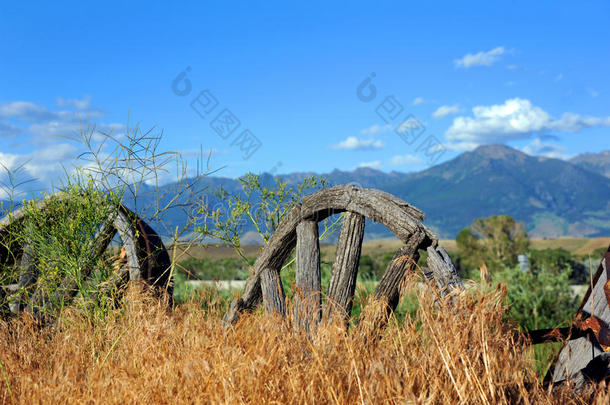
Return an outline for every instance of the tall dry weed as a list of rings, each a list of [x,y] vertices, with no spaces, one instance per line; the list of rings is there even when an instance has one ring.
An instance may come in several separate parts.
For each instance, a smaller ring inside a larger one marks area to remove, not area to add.
[[[525,342],[513,337],[515,331],[503,321],[502,291],[497,290],[478,295],[461,297],[454,309],[437,307],[429,294],[422,293],[417,315],[401,324],[392,321],[378,339],[372,339],[364,327],[356,327],[346,334],[342,323],[321,325],[313,337],[295,333],[290,319],[284,322],[257,313],[244,317],[234,326],[225,328],[221,320],[220,306],[208,305],[205,310],[195,301],[171,311],[138,287],[132,287],[125,296],[126,304],[102,320],[92,321],[75,310],[66,311],[55,327],[41,330],[26,316],[0,324],[0,400],[5,403],[308,403],[440,403],[522,403],[526,404],[608,402],[610,395],[603,386],[581,398],[567,388],[553,392],[543,387],[537,377]]]

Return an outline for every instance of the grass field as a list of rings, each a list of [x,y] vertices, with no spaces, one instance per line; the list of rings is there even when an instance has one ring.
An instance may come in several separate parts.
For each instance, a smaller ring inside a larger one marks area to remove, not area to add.
[[[517,326],[506,321],[505,287],[472,283],[453,308],[438,304],[429,288],[422,288],[421,278],[415,275],[406,280],[400,304],[384,330],[378,331],[369,321],[377,309],[367,305],[375,281],[359,280],[355,298],[354,314],[365,314],[364,321],[352,322],[347,334],[344,323],[323,322],[309,338],[295,330],[290,299],[287,319],[269,318],[260,310],[244,315],[237,324],[229,327],[222,322],[222,315],[236,291],[223,291],[205,285],[182,296],[187,300],[171,309],[137,285],[131,286],[115,310],[99,318],[75,306],[65,309],[53,328],[40,329],[27,313],[0,323],[0,403],[7,403],[324,403],[397,403],[439,403],[610,404],[610,392],[604,384],[576,393],[569,384],[551,391],[540,382],[558,346],[531,346],[519,335]],[[240,263],[242,273],[248,267],[231,248],[214,246],[169,247],[180,261],[190,257],[204,266]],[[574,253],[586,254],[610,242],[610,238],[535,240],[531,244],[537,249],[562,247]],[[397,250],[402,244],[394,239],[366,242],[361,253],[378,259]],[[322,259],[327,271],[334,255],[334,245],[322,245]],[[261,251],[261,246],[245,246],[245,254],[252,262]],[[285,286],[292,284],[294,275],[286,271]],[[442,241],[449,251],[455,251],[455,242]]]
[[[374,404],[379,403],[482,404],[495,403],[556,404],[609,403],[610,394],[604,385],[578,394],[568,386],[552,391],[543,387],[535,371],[529,346],[515,336],[514,329],[503,321],[502,290],[491,290],[462,296],[456,308],[437,307],[429,294],[422,294],[418,311],[399,325],[390,318],[389,327],[378,336],[366,321],[346,334],[342,324],[323,323],[311,337],[294,332],[291,317],[284,321],[266,317],[259,312],[243,317],[237,325],[226,328],[221,321],[222,311],[203,295],[173,310],[133,286],[126,296],[127,303],[104,319],[92,319],[74,309],[66,310],[54,329],[38,330],[27,316],[0,323],[0,400],[4,403],[197,403]],[[204,307],[200,306],[201,299],[209,303]]]
[[[590,254],[595,250],[601,248],[607,248],[610,244],[610,237],[601,237],[597,238],[585,238],[531,239],[531,247],[536,250],[562,248],[574,254],[583,255]],[[183,258],[190,257],[198,259],[207,258],[237,258],[239,257],[232,248],[224,246],[208,245],[195,245],[189,247],[187,251],[181,246],[177,246],[178,255]],[[383,239],[363,243],[362,252],[363,255],[369,255],[392,252],[392,253],[402,246],[401,242],[395,239]],[[260,253],[262,247],[257,245],[245,245],[244,250],[247,257],[254,258]],[[322,253],[330,257],[334,256],[335,250],[335,245],[327,244],[321,244]],[[440,242],[449,252],[453,252],[457,251],[455,240],[441,240]]]

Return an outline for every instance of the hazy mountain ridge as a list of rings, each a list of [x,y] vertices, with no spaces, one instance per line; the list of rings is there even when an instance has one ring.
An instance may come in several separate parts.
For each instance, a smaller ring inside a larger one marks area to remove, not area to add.
[[[467,152],[452,160],[419,173],[388,190],[411,202],[426,212],[428,224],[439,229],[441,234],[448,236],[454,235],[476,218],[496,214],[508,214],[527,224],[528,231],[535,236],[588,236],[610,234],[610,209],[607,196],[610,191],[610,180],[602,176],[565,161],[531,156],[505,146],[492,145],[481,147],[471,152]]]
[[[610,235],[610,179],[577,163],[541,157],[535,157],[503,145],[481,146],[473,151],[464,153],[452,160],[417,173],[382,172],[371,168],[360,168],[353,171],[336,170],[321,175],[333,185],[349,183],[364,187],[378,188],[396,195],[423,210],[427,217],[425,223],[442,236],[452,238],[476,218],[497,214],[506,214],[526,223],[529,233],[533,236],[542,237]],[[221,185],[230,193],[241,193],[241,187],[238,180],[224,178],[208,177],[201,180],[200,191],[214,189]],[[370,236],[377,237],[390,236],[389,231],[381,225],[371,223],[366,225]],[[306,172],[278,175],[282,180],[294,184],[315,173]],[[265,184],[273,184],[273,175],[263,174],[261,180]],[[178,217],[168,218],[170,223],[180,223]],[[215,203],[220,203],[213,198],[209,199]]]
[[[427,217],[425,223],[442,237],[452,238],[476,218],[498,214],[508,214],[525,223],[530,236],[545,237],[574,236],[610,236],[610,178],[603,176],[605,164],[610,161],[610,152],[582,155],[569,161],[531,156],[503,145],[490,145],[466,152],[451,160],[418,173],[383,172],[369,168],[361,168],[351,171],[336,170],[322,175],[332,185],[353,184],[363,187],[377,188],[396,195],[423,210]],[[223,187],[230,195],[243,193],[241,183],[235,179],[209,176],[201,178],[193,188],[194,196],[204,196],[211,208],[226,207],[224,203],[212,195],[211,191]],[[193,212],[193,208],[184,206],[164,212],[162,220],[151,223],[161,234],[169,234],[186,223],[187,211]],[[379,224],[367,222],[367,238],[386,237],[391,235],[387,229]],[[284,181],[295,184],[316,173],[303,172],[278,175]],[[176,184],[162,186],[159,195],[165,194],[160,205],[167,204],[175,194]],[[271,186],[275,183],[271,174],[265,173],[261,175],[261,184]],[[154,193],[140,197],[139,208],[153,202]],[[187,203],[183,197],[174,203]]]
[[[571,159],[570,162],[591,171],[595,172],[604,176],[610,178],[610,151],[604,151],[600,153],[588,153],[579,155]]]

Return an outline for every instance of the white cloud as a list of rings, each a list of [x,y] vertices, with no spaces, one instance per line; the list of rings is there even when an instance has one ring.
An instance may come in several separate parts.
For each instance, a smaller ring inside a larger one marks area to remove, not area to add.
[[[57,113],[49,111],[48,109],[44,107],[31,102],[21,101],[12,102],[0,105],[0,119],[15,119],[27,122],[37,122],[55,119],[59,117]]]
[[[541,156],[558,159],[567,160],[573,156],[565,153],[566,148],[562,146],[554,144],[546,143],[542,142],[541,138],[536,138],[529,144],[522,148],[522,151],[530,155]]]
[[[382,163],[378,160],[374,161],[368,162],[363,162],[358,165],[358,168],[366,168],[379,169],[382,165]]]
[[[70,107],[70,109],[50,109],[45,106],[27,101],[16,101],[0,104],[0,151],[11,150],[11,153],[0,153],[0,163],[10,170],[19,170],[19,176],[37,181],[27,184],[25,191],[40,190],[49,190],[50,185],[65,177],[64,166],[68,173],[73,173],[75,164],[86,165],[86,162],[74,160],[84,148],[83,144],[73,140],[79,138],[78,133],[86,132],[92,136],[92,142],[99,143],[104,137],[103,133],[113,132],[114,138],[122,138],[125,127],[121,124],[100,122],[95,124],[87,122],[94,118],[103,119],[104,115],[101,111],[90,108],[90,96],[79,100],[58,98],[57,102],[60,107]],[[0,171],[0,183],[6,183],[7,174]],[[0,190],[0,195],[6,195],[6,190]]]
[[[559,74],[555,77],[555,81],[558,82],[562,80],[564,76],[562,75],[564,74],[559,73],[561,74]]]
[[[459,105],[455,104],[457,105],[444,105],[440,107],[433,113],[433,117],[437,118],[441,118],[450,115],[458,114],[460,110]]]
[[[386,145],[382,141],[370,139],[366,140],[351,136],[346,139],[338,144],[333,146],[333,149],[359,150],[368,150],[381,149]]]
[[[16,167],[16,164],[18,160],[18,156],[17,155],[0,152],[0,166],[2,167],[10,170]]]
[[[85,110],[90,108],[91,96],[86,95],[81,99],[66,99],[59,97],[57,99],[57,105],[65,107],[73,107],[79,110]]]
[[[19,154],[12,154],[0,153],[0,164],[10,171],[12,176],[15,176],[13,183],[18,186],[14,189],[10,186],[7,174],[4,170],[0,170],[0,199],[6,199],[9,193],[13,193],[20,198],[30,192],[45,189],[49,189],[50,184],[59,185],[60,179],[65,179],[65,174],[64,167],[71,174],[74,169],[72,164],[77,153],[77,149],[75,145],[64,143],[57,143],[25,153]],[[17,184],[24,182],[21,186]]]
[[[29,132],[41,141],[52,141],[51,136],[73,136],[81,131],[79,130],[86,128],[86,123],[84,128],[82,127],[80,123],[60,121],[49,121],[44,123],[34,124],[29,127]]]
[[[361,132],[362,134],[366,134],[375,135],[376,134],[385,132],[391,129],[392,127],[390,124],[382,125],[375,124],[371,126],[362,130]]]
[[[58,98],[58,104],[62,106],[72,106],[77,110],[65,110],[53,111],[44,106],[28,101],[14,101],[0,105],[0,139],[22,135],[21,139],[27,138],[26,143],[37,145],[57,141],[53,136],[73,136],[88,128],[91,120],[99,120],[104,118],[104,114],[100,110],[90,109],[90,97],[86,97],[81,100],[66,99]],[[95,128],[101,132],[114,132],[125,129],[122,124],[110,124],[98,123]]]
[[[523,69],[523,67],[519,65],[514,64],[511,64],[507,65],[507,67],[509,70],[514,70]]]
[[[413,100],[412,104],[415,105],[420,105],[425,103],[425,100],[421,97],[417,97]]]
[[[74,160],[77,154],[77,148],[73,145],[64,143],[49,145],[46,147],[24,156],[23,163],[25,168],[29,175],[46,183],[52,182],[62,175],[63,171],[60,163],[67,163]]]
[[[553,118],[549,114],[526,99],[515,98],[506,100],[503,105],[479,106],[473,108],[473,117],[461,116],[454,119],[452,125],[446,132],[446,138],[451,149],[469,150],[483,144],[502,143],[529,138],[533,135],[545,135],[554,131],[561,132],[577,132],[585,128],[602,126],[610,128],[610,117],[601,118],[568,113],[564,113],[560,119]]]
[[[407,155],[397,155],[391,158],[391,164],[395,166],[400,166],[412,164],[419,164],[423,163],[422,159],[419,157],[415,155],[405,154]]]
[[[497,47],[485,52],[479,52],[475,54],[466,54],[463,58],[455,60],[454,61],[456,67],[469,68],[473,66],[490,66],[500,59],[498,58],[505,53],[504,47]]]

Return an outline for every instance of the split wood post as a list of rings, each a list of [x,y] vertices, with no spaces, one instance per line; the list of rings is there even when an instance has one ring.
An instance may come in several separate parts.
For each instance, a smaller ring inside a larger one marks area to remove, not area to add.
[[[321,319],[321,285],[320,262],[320,254],[318,230],[318,222],[311,220],[304,220],[297,225],[296,230],[297,237],[296,250],[296,282],[294,318],[295,320],[295,330],[300,330],[309,333]]]
[[[346,212],[343,218],[330,280],[325,315],[330,321],[333,317],[348,320],[351,314],[356,285],[357,275],[365,227],[365,217],[359,214],[351,212]]]

